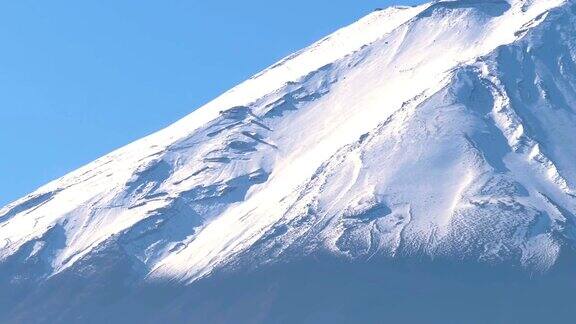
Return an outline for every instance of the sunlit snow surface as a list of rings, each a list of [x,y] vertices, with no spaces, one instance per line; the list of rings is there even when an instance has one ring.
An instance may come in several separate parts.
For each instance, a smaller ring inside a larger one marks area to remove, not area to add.
[[[83,261],[119,248],[143,280],[170,279],[190,284],[222,268],[242,269],[326,254],[351,261],[411,257],[508,265],[532,272],[546,272],[554,266],[562,252],[573,248],[576,237],[576,12],[574,3],[560,0],[456,0],[377,11],[254,76],[168,128],[118,150],[50,184],[0,210],[0,260],[5,263],[35,263],[34,278],[50,278]]]

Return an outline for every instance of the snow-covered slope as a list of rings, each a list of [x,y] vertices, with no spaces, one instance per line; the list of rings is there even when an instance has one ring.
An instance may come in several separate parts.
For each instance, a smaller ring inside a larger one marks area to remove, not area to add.
[[[569,0],[453,0],[377,11],[256,75],[170,127],[116,151],[48,185],[0,210],[0,263],[35,263],[34,279],[50,278],[119,246],[125,258],[135,261],[134,271],[144,280],[173,279],[191,283],[221,268],[241,269],[324,254],[351,260],[362,260],[413,257],[510,265],[537,272],[551,270],[563,252],[573,248],[576,238],[576,39],[576,6]]]

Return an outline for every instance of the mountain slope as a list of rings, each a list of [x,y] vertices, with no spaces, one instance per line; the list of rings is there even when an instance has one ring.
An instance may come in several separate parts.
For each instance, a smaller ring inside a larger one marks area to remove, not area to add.
[[[122,148],[0,210],[0,269],[7,288],[15,290],[40,282],[70,282],[77,275],[96,286],[83,290],[88,295],[101,293],[100,282],[119,280],[137,284],[170,281],[193,284],[222,272],[237,273],[327,256],[360,264],[375,262],[393,263],[414,258],[461,264],[486,265],[543,273],[548,272],[572,251],[576,236],[576,147],[573,136],[576,132],[576,82],[575,5],[572,1],[550,0],[441,1],[410,8],[398,7],[376,12],[258,74],[167,129]],[[43,289],[34,297],[22,297],[25,305],[48,293]],[[120,269],[98,274],[100,268]]]

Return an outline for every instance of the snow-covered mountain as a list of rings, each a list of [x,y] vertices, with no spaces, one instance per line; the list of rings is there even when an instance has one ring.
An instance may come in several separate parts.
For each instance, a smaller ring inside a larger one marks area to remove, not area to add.
[[[346,321],[350,317],[337,317],[323,304],[301,316],[285,315],[292,306],[280,297],[275,307],[264,302],[236,309],[213,294],[216,289],[226,295],[238,281],[206,284],[226,275],[250,274],[257,283],[268,280],[253,274],[269,269],[290,269],[309,260],[343,263],[344,270],[325,276],[349,280],[364,271],[383,275],[389,265],[425,263],[422,269],[437,269],[439,263],[481,269],[496,268],[545,277],[572,255],[576,237],[576,2],[569,0],[445,0],[414,7],[395,7],[375,12],[261,72],[166,129],[117,150],[11,204],[0,210],[0,290],[0,319],[11,322],[124,321],[119,315],[153,321],[168,317],[176,321]],[[180,306],[167,306],[145,318],[141,305],[165,305],[171,293],[186,290]],[[351,310],[345,314],[379,322],[382,314]],[[421,272],[405,282],[419,283],[404,289],[424,289]],[[332,298],[330,289],[313,289],[319,300]],[[163,295],[148,286],[170,282]],[[565,275],[556,285],[567,287],[576,277]],[[388,293],[376,289],[370,292],[372,300]],[[299,278],[307,278],[298,267]]]

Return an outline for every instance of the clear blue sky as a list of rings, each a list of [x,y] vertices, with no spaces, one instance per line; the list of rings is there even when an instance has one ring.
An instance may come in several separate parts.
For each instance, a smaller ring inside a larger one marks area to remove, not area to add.
[[[0,206],[32,191],[37,187],[136,139],[167,126],[231,87],[274,62],[370,12],[375,8],[398,4],[415,4],[425,2],[417,0],[300,0],[280,1],[258,0],[230,1],[204,0],[129,1],[123,0],[10,0],[0,2],[0,147]]]

